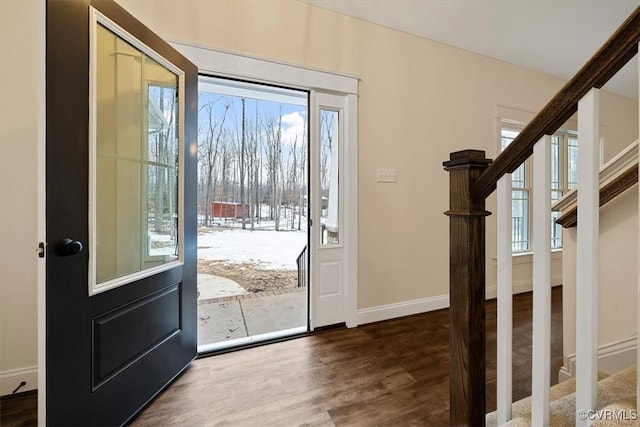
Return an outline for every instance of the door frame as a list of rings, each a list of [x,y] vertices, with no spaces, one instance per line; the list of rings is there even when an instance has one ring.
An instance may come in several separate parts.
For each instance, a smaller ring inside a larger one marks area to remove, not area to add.
[[[341,177],[344,181],[343,207],[344,229],[343,241],[345,252],[344,262],[346,267],[344,276],[346,281],[345,294],[345,323],[347,327],[357,327],[358,261],[358,184],[357,117],[358,87],[359,79],[353,76],[285,63],[217,49],[175,40],[165,39],[176,49],[199,68],[199,73],[218,77],[244,80],[271,85],[278,85],[311,92],[309,108],[313,108],[312,101],[315,93],[324,92],[344,97],[344,114],[345,126],[342,170]],[[310,280],[313,276],[314,265],[313,251],[311,253]],[[309,306],[313,308],[313,292],[309,292]],[[313,331],[313,317],[309,326]]]
[[[37,76],[37,81],[33,82],[37,87],[38,96],[37,105],[36,142],[37,158],[37,174],[36,178],[37,186],[37,241],[46,243],[46,18],[46,0],[39,0],[31,5],[28,19],[26,13],[24,19],[31,21],[30,28],[32,32],[31,44],[34,48],[31,52],[37,59],[37,68],[32,75]],[[35,263],[37,267],[37,385],[38,392],[37,401],[37,413],[38,425],[46,425],[46,258],[40,256]],[[38,247],[38,251],[46,252],[46,247]],[[33,242],[34,246],[38,246],[37,242]]]

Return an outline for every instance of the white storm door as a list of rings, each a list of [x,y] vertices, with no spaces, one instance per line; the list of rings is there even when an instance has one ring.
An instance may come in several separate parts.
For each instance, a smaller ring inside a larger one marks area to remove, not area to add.
[[[347,285],[346,240],[344,212],[345,175],[344,171],[345,135],[345,113],[346,97],[315,92],[312,98],[312,111],[313,119],[311,123],[312,140],[311,151],[311,202],[312,216],[311,239],[312,254],[311,279],[311,323],[313,328],[343,323],[347,321]]]

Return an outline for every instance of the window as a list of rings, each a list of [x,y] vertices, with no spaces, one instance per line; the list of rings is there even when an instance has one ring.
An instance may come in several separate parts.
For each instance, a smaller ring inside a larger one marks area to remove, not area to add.
[[[179,112],[183,101],[181,83],[184,73],[166,60],[138,42],[114,24],[100,21],[97,15],[92,31],[91,64],[93,69],[91,82],[90,197],[90,267],[89,290],[90,295],[107,290],[173,267],[181,262],[181,232],[179,209],[180,185],[179,155],[182,129]]]
[[[559,131],[551,137],[551,192],[552,204],[560,199],[566,192],[577,187],[578,167],[578,141],[576,133],[571,131]],[[512,247],[514,253],[529,251],[531,246],[531,222],[530,218],[531,206],[531,195],[534,190],[531,186],[532,159],[528,159],[513,172],[512,177]],[[554,221],[560,216],[560,212],[551,212],[551,249],[557,249],[562,248],[562,227]],[[504,150],[519,134],[520,129],[513,127],[503,127],[501,131],[501,149]]]
[[[322,204],[320,217],[321,221],[321,245],[340,244],[339,233],[339,160],[340,144],[339,119],[340,115],[339,111],[332,110],[322,107],[320,112],[320,187]]]

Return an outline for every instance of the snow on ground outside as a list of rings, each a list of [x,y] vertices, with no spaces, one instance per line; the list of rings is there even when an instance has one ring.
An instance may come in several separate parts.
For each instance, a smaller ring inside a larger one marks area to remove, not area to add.
[[[286,231],[258,230],[254,231],[238,229],[231,230],[219,230],[198,233],[198,259],[223,261],[227,263],[251,263],[258,269],[292,270],[297,269],[296,260],[307,242],[307,234],[303,231]]]
[[[176,245],[171,235],[163,234],[159,234],[154,232],[148,231],[149,241],[149,256],[172,256],[176,254]]]

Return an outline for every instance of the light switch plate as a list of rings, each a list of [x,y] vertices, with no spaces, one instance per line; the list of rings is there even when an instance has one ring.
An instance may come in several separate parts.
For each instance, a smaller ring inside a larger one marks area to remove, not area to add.
[[[395,169],[377,169],[377,182],[382,183],[396,183],[397,181],[397,174]]]

